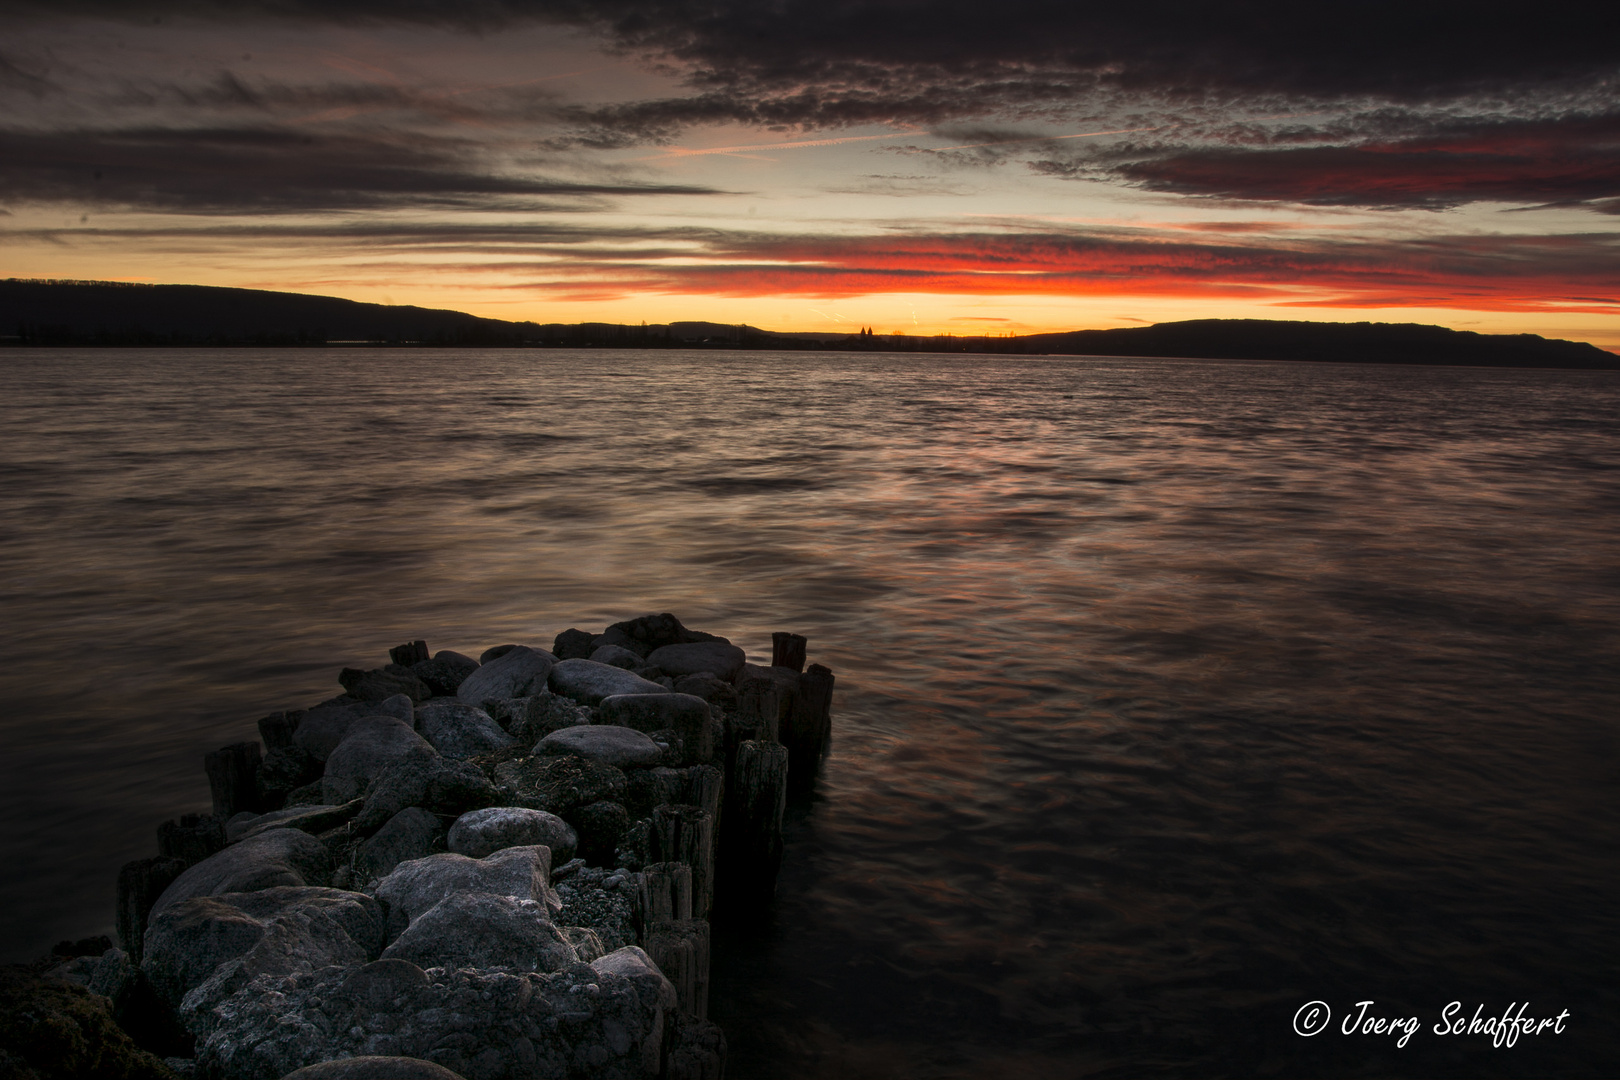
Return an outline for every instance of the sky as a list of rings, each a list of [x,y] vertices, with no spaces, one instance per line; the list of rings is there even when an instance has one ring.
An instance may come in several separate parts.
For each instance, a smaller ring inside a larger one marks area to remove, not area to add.
[[[1620,347],[1620,4],[1387,1],[1350,4],[927,0],[671,0],[260,0],[0,0],[0,276],[225,285],[414,304],[538,322],[715,320],[780,330],[979,335],[1122,326],[1206,317],[1433,323],[1484,332],[1534,333]]]

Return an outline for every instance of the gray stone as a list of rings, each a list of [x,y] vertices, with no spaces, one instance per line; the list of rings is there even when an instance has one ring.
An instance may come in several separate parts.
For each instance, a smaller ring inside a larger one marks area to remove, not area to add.
[[[431,697],[431,690],[407,667],[392,663],[382,668],[362,671],[358,669],[345,668],[340,672],[339,681],[348,695],[365,701],[380,702],[399,694],[405,694],[413,703]]]
[[[480,665],[486,664],[505,655],[515,649],[523,647],[515,644],[503,644],[488,648],[480,655],[479,660]]]
[[[330,862],[326,846],[313,836],[295,829],[276,829],[232,845],[186,870],[159,896],[152,908],[153,919],[172,905],[195,897],[248,892],[283,886],[319,886],[327,880]]]
[[[285,975],[335,964],[359,964],[375,958],[383,945],[384,913],[379,903],[366,895],[325,888],[279,887],[261,891],[194,897],[175,904],[155,916],[146,933],[142,969],[159,995],[173,1009],[185,1005],[180,1019],[192,1032],[208,1024],[207,1009],[259,974]]]
[[[552,919],[557,925],[585,927],[595,932],[609,953],[637,940],[635,916],[636,897],[639,890],[633,878],[623,871],[610,872],[594,868],[588,868],[556,886],[556,894],[562,906]]]
[[[594,648],[592,641],[594,635],[582,630],[571,628],[558,634],[554,641],[551,652],[561,660],[589,657]]]
[[[678,677],[708,672],[727,682],[734,682],[746,661],[746,655],[742,649],[719,640],[667,645],[657,649],[648,655],[647,661],[661,668],[668,674]]]
[[[585,927],[563,926],[558,928],[574,949],[580,961],[589,964],[607,954],[599,936],[595,931]]]
[[[443,967],[552,972],[580,960],[568,939],[551,923],[545,903],[486,893],[456,892],[413,918],[398,938],[383,951],[382,958],[406,960],[424,968]]]
[[[233,843],[279,828],[294,828],[314,835],[336,827],[350,820],[359,813],[363,805],[359,799],[335,806],[322,805],[318,806],[294,807],[257,815],[237,815],[226,822],[226,837]]]
[[[680,677],[674,682],[674,692],[702,698],[713,706],[723,710],[734,710],[738,704],[738,696],[736,688],[731,684],[708,672],[699,673]]]
[[[343,740],[328,758],[322,781],[323,796],[327,802],[345,801],[363,792],[365,785],[391,767],[407,759],[438,757],[437,751],[408,725],[394,717],[379,717],[357,719]]]
[[[355,881],[363,883],[383,878],[402,862],[425,857],[433,853],[433,846],[444,833],[444,824],[437,815],[421,807],[410,806],[393,815],[375,834],[360,844],[355,853],[354,862]]]
[[[460,1075],[435,1063],[417,1058],[394,1056],[364,1055],[330,1061],[304,1067],[286,1075],[282,1080],[465,1080]]]
[[[554,694],[548,689],[543,689],[530,697],[490,703],[506,710],[507,719],[502,724],[521,744],[530,746],[551,732],[567,727],[591,723],[594,719],[594,711],[590,706],[581,705],[569,698]]]
[[[603,700],[598,707],[598,724],[622,726],[646,733],[673,729],[683,743],[686,763],[706,762],[713,754],[710,705],[700,697],[677,693],[637,695],[617,695]]]
[[[479,668],[479,662],[460,653],[449,650],[442,650],[428,660],[420,661],[411,665],[412,672],[427,685],[435,696],[454,696],[464,680]]]
[[[384,699],[372,706],[368,715],[377,716],[391,716],[415,728],[414,707],[413,699],[406,694],[397,694]]]
[[[377,884],[374,896],[388,904],[390,935],[401,932],[410,921],[448,896],[464,891],[516,897],[555,906],[558,900],[548,884],[551,851],[542,845],[501,849],[481,860],[450,853],[441,853],[401,863]]]
[[[537,744],[534,751],[539,755],[570,755],[584,758],[621,769],[656,765],[662,762],[665,749],[646,735],[630,728],[606,725],[567,728],[548,735]]]
[[[601,800],[623,801],[627,788],[626,775],[617,768],[581,758],[534,756],[525,759],[503,763],[495,767],[494,774],[501,797],[511,804],[549,811],[561,816],[571,809]]]
[[[616,643],[626,643],[628,647],[644,656],[659,648],[669,644],[727,640],[709,634],[685,628],[677,617],[667,613],[656,615],[647,615],[613,624],[602,636]],[[604,642],[598,639],[597,646]]]
[[[547,684],[551,691],[587,705],[595,705],[607,697],[619,694],[664,693],[663,687],[617,667],[588,660],[573,659],[559,662],[551,669]]]
[[[441,757],[421,757],[413,756],[392,766],[372,782],[367,792],[364,806],[354,823],[354,829],[363,834],[376,830],[396,814],[408,807],[419,806],[439,814],[455,815],[499,802],[495,787],[477,766],[465,761],[448,760]]]
[[[499,657],[486,661],[459,686],[456,695],[459,700],[467,704],[478,706],[485,700],[528,696],[546,685],[547,677],[557,659],[548,652],[523,646],[517,646]]]
[[[645,666],[646,661],[640,654],[618,645],[604,644],[592,652],[588,658],[593,662],[600,663],[632,671]]]
[[[522,846],[543,845],[551,849],[553,864],[561,864],[572,858],[578,839],[574,829],[560,817],[545,811],[519,807],[489,807],[462,814],[449,829],[446,847],[453,853],[481,859],[501,849]]]
[[[272,749],[266,754],[257,771],[257,787],[268,809],[278,809],[284,806],[290,793],[320,777],[322,770],[322,764],[296,743]]]
[[[319,762],[324,762],[342,740],[354,722],[364,715],[372,715],[373,704],[358,703],[341,705],[325,704],[308,710],[293,735],[293,743]]]
[[[265,977],[244,988],[218,1009],[218,1023],[196,1052],[199,1074],[236,1080],[276,1080],[299,1067],[360,1054],[382,1054],[429,1059],[469,1078],[500,1080],[540,1077],[574,1080],[658,1077],[674,1022],[674,989],[653,970],[626,975],[576,962],[553,974],[437,969],[417,980],[390,974],[380,979],[361,979],[367,968],[333,968],[276,979]]]
[[[516,740],[504,730],[483,710],[459,701],[426,702],[416,710],[418,731],[443,757],[462,760],[516,745]]]

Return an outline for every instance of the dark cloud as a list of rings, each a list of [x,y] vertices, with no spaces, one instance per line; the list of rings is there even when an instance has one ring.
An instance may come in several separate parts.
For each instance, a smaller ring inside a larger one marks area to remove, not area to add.
[[[1620,112],[1536,122],[1455,122],[1433,125],[1427,134],[1401,139],[1360,140],[1348,145],[1244,147],[1218,146],[1160,148],[1118,147],[1091,159],[1041,159],[1030,163],[1035,171],[1062,177],[1121,179],[1152,191],[1250,201],[1278,201],[1327,206],[1444,209],[1477,201],[1573,205],[1620,196]]]
[[[603,198],[634,195],[713,194],[715,189],[689,185],[575,181],[502,171],[479,159],[484,149],[476,143],[418,135],[320,136],[273,128],[204,129],[150,128],[106,131],[0,131],[0,197],[15,201],[66,201],[191,213],[343,210],[404,205],[570,209],[600,208]]]

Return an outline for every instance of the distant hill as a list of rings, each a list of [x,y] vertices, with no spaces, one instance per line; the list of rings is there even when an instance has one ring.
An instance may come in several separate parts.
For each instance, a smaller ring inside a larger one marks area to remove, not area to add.
[[[602,323],[542,324],[485,319],[456,311],[363,303],[319,296],[217,287],[10,279],[0,282],[0,345],[57,346],[305,346],[359,344],[501,347],[739,348],[743,349],[999,353],[1613,369],[1620,369],[1620,357],[1588,344],[1523,335],[1485,335],[1420,324],[1328,323],[1256,320],[1194,320],[1134,328],[998,337],[880,335],[821,332],[778,333],[749,326],[692,321],[640,326]]]

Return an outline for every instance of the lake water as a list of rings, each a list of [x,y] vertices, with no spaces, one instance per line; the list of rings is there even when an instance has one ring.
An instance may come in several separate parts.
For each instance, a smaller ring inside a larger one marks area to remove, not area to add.
[[[0,730],[4,860],[0,946],[9,960],[37,954],[56,939],[110,930],[115,873],[122,861],[154,853],[157,823],[208,804],[202,753],[255,734],[256,717],[336,694],[340,666],[376,666],[402,640],[468,652],[666,610],[767,660],[771,630],[799,631],[837,676],[833,753],[814,798],[792,807],[780,899],[763,921],[718,934],[713,1013],[729,1033],[734,1078],[1169,1076],[1604,1076],[1620,1066],[1620,799],[1620,382],[1612,373],[1112,359],[581,351],[9,351],[0,354]],[[1564,1023],[1510,1046],[1433,1031],[1452,1001],[1464,1021],[1511,1010]],[[1341,1033],[1362,1000],[1370,1016],[1421,1022],[1412,1037]],[[1333,1009],[1327,1032],[1297,1036],[1296,1013],[1314,999]]]

